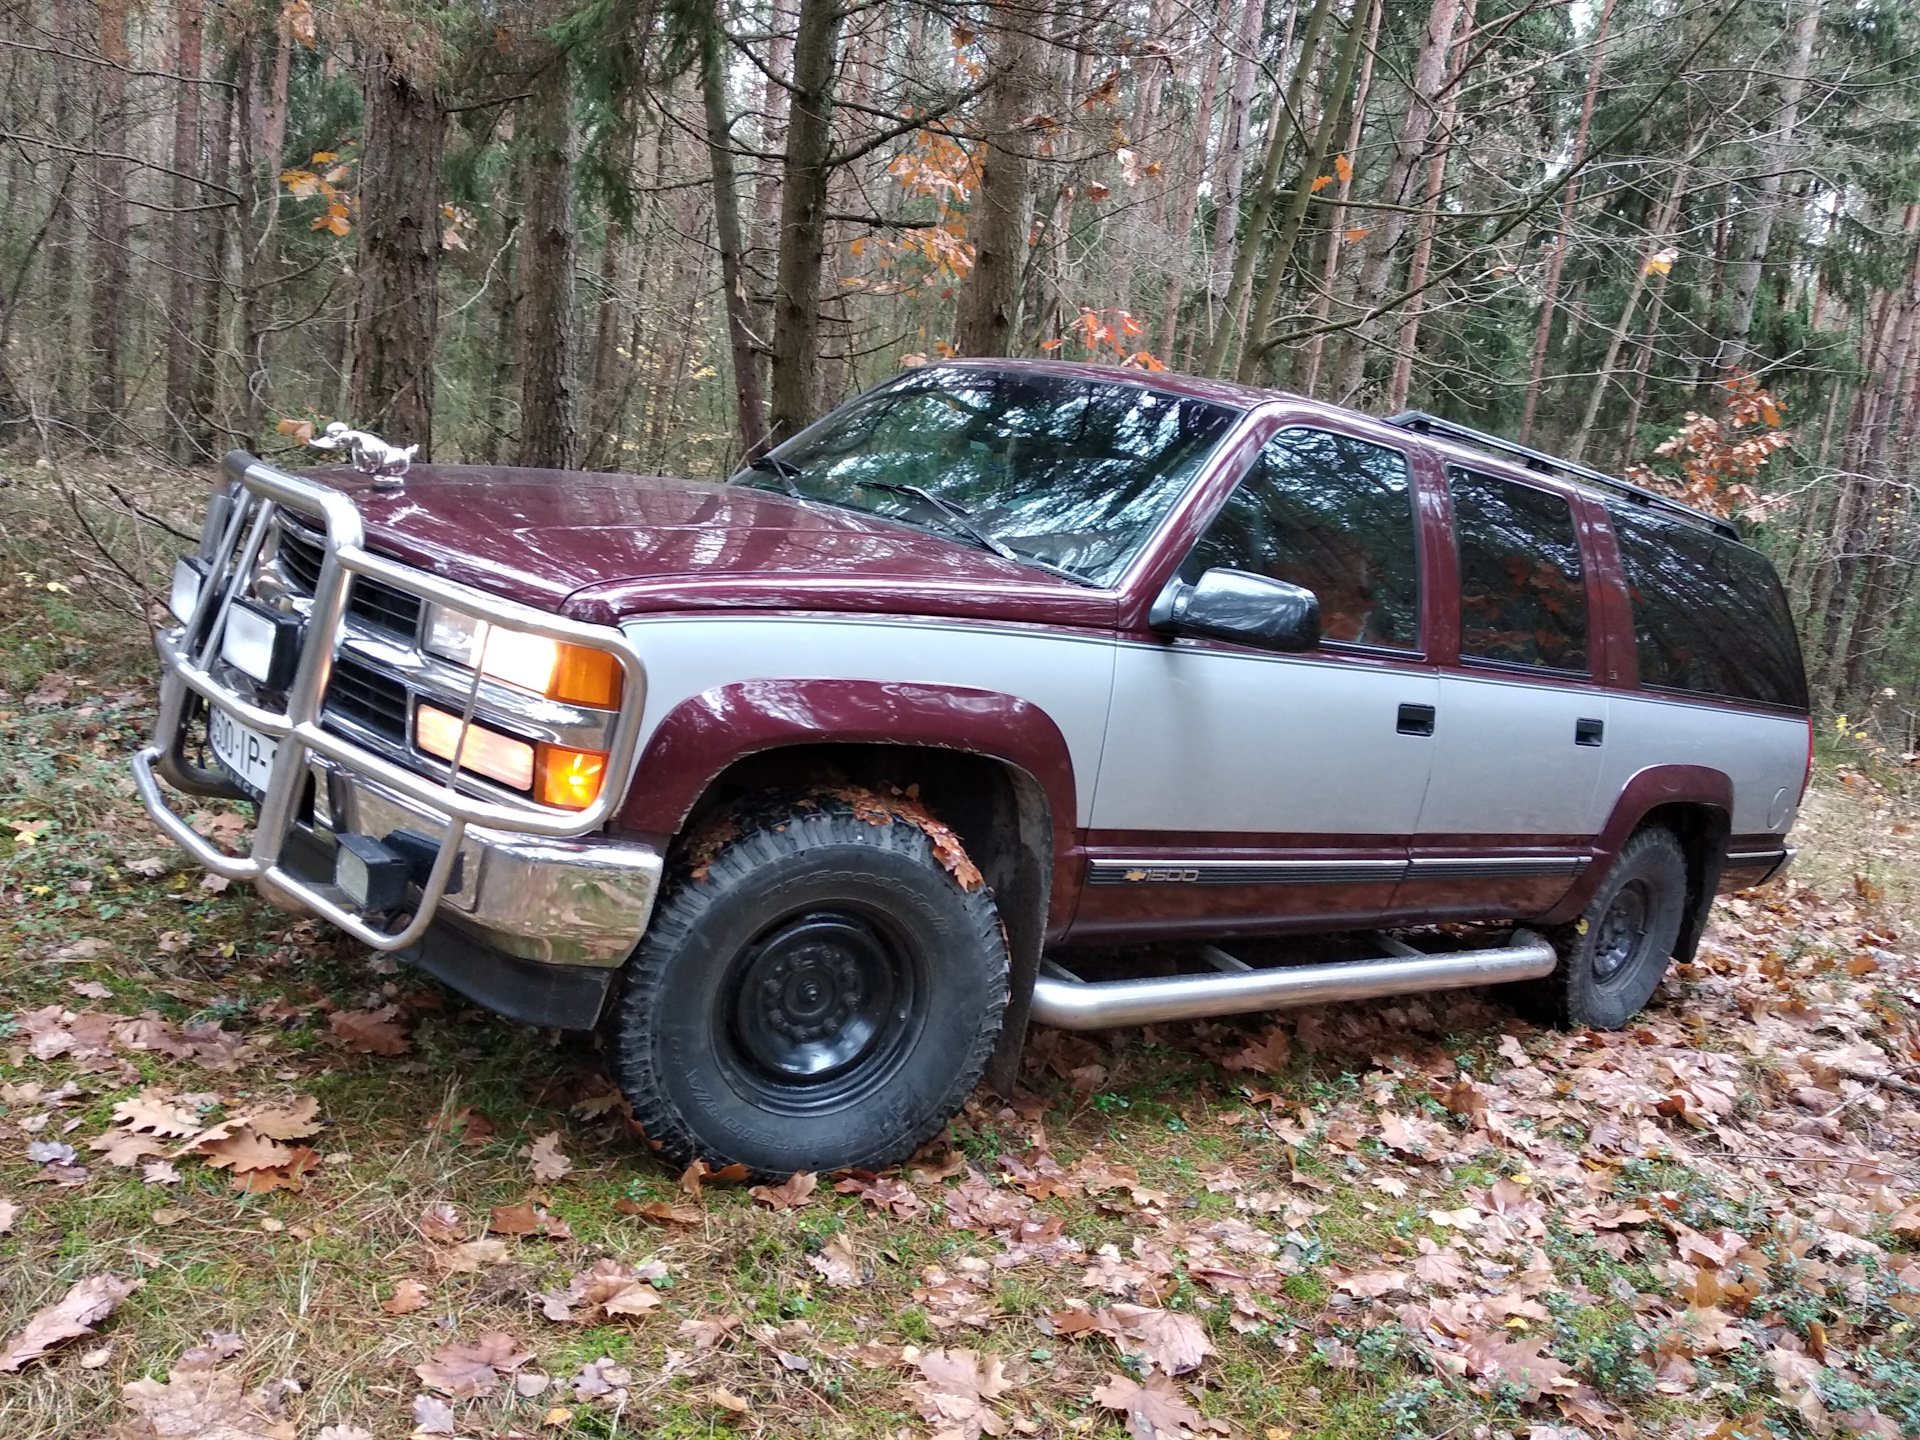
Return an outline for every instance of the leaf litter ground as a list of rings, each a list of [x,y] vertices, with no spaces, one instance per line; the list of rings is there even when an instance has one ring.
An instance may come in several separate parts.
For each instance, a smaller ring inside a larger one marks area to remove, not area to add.
[[[308,924],[207,886],[146,830],[120,766],[150,713],[136,659],[71,616],[54,617],[27,657],[0,649],[0,977],[0,1367],[0,1432],[10,1437],[612,1436],[616,1434],[1245,1436],[1899,1435],[1920,1433],[1920,896],[1920,848],[1900,805],[1850,771],[1824,776],[1809,807],[1807,882],[1723,903],[1707,943],[1627,1032],[1544,1032],[1481,994],[1368,1005],[1090,1039],[1036,1031],[1012,1101],[981,1094],[942,1141],[897,1173],[799,1177],[749,1190],[724,1173],[667,1174],[636,1139],[590,1045],[510,1026]],[[239,819],[214,809],[199,825],[230,836]]]

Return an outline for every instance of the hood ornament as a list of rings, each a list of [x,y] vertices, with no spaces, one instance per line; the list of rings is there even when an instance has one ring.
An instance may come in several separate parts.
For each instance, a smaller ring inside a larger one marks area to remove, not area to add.
[[[307,441],[310,447],[329,452],[345,449],[354,469],[373,478],[374,488],[399,489],[419,445],[397,446],[370,432],[353,429],[338,420],[328,424],[324,433]]]

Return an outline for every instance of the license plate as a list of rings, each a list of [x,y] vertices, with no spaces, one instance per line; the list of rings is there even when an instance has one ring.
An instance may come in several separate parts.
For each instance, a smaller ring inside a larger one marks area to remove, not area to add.
[[[264,794],[270,782],[277,750],[277,741],[242,724],[217,707],[210,707],[208,720],[209,738],[214,755],[224,768],[244,786],[258,794]]]

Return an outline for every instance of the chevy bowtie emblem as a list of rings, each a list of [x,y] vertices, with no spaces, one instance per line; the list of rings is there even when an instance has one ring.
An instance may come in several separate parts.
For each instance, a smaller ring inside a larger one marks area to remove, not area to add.
[[[311,447],[325,451],[346,450],[354,470],[373,477],[376,488],[399,488],[419,445],[397,446],[369,432],[352,429],[343,422],[335,421],[329,424],[323,434],[307,441]]]

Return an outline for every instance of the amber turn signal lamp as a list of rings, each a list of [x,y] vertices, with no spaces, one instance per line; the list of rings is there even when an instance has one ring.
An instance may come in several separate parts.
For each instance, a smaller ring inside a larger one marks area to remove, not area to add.
[[[458,753],[461,768],[489,778],[514,790],[526,791],[534,784],[535,754],[533,745],[478,725],[465,726],[460,716],[421,703],[415,714],[415,743],[421,751],[451,763]],[[467,733],[462,744],[462,729]]]
[[[618,708],[622,691],[622,672],[618,658],[611,652],[562,643],[556,646],[555,660],[547,692],[550,698],[580,705],[604,708]]]
[[[536,798],[540,803],[558,808],[580,810],[588,808],[598,799],[604,783],[608,757],[605,753],[579,750],[543,742],[538,749]]]

